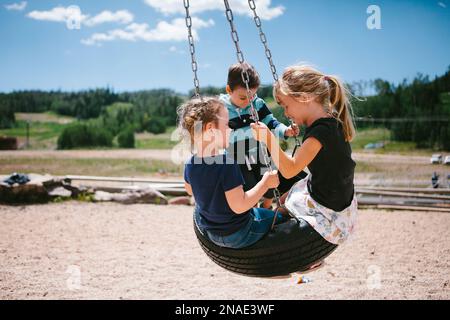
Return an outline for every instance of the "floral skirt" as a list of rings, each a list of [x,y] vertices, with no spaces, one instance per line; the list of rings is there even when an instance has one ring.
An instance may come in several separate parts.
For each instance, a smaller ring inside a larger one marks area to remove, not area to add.
[[[357,218],[357,205],[356,192],[349,207],[341,211],[337,212],[320,204],[312,198],[308,191],[307,182],[310,176],[308,176],[295,184],[290,190],[285,203],[286,208],[297,217],[306,221],[326,240],[331,243],[339,245],[348,239],[354,230]]]

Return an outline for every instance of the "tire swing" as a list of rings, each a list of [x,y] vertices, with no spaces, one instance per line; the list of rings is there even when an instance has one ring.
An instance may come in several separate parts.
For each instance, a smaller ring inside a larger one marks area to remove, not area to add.
[[[305,271],[322,261],[336,249],[337,245],[328,242],[305,221],[290,213],[292,219],[279,225],[272,224],[272,230],[260,240],[251,246],[239,249],[220,247],[209,240],[206,234],[202,233],[199,228],[194,216],[194,230],[201,247],[208,256],[218,265],[230,271],[248,276],[269,277],[286,275],[298,271]],[[186,12],[186,24],[188,31],[188,39],[191,55],[192,69],[194,76],[195,96],[200,97],[200,87],[197,75],[197,63],[195,57],[194,40],[192,34],[192,21],[189,11],[189,0],[184,0],[184,5]],[[256,6],[253,0],[247,0],[253,13],[255,23],[259,31],[261,40],[265,48],[265,54],[269,62],[274,80],[278,81],[278,77],[261,23],[260,19],[256,12]],[[230,25],[232,39],[235,45],[239,63],[243,64],[245,60],[239,45],[239,37],[234,25],[232,11],[227,0],[224,1],[227,19]],[[248,100],[252,101],[248,83],[249,77],[244,67],[242,77],[246,85]],[[274,189],[274,196],[278,207],[283,207],[280,202],[280,194],[278,189]],[[258,114],[251,101],[251,112],[254,122],[258,121]],[[263,150],[265,164],[270,164],[266,149]],[[296,144],[293,155],[300,144],[296,136]]]

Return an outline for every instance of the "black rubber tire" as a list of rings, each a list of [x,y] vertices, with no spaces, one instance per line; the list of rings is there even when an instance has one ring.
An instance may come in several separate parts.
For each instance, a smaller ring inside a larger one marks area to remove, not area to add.
[[[280,276],[289,274],[298,271],[305,271],[315,264],[323,260],[335,250],[338,246],[327,241],[306,222],[300,219],[300,224],[296,221],[292,219],[287,222],[275,226],[274,230],[252,246],[240,249],[235,249],[220,247],[213,243],[199,231],[194,220],[194,229],[199,242],[202,248],[205,252],[215,263],[224,268],[233,272],[249,276],[266,277]]]

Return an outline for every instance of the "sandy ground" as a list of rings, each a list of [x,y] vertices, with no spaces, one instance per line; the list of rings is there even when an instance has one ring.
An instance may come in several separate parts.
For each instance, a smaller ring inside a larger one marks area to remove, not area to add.
[[[192,229],[191,208],[182,206],[122,205],[111,203],[96,204],[70,201],[65,203],[16,207],[0,206],[0,299],[268,299],[450,299],[450,215],[445,213],[413,212],[361,211],[357,232],[353,239],[333,253],[322,268],[306,275],[313,282],[297,285],[299,275],[278,279],[250,278],[229,272],[215,265],[200,249]]]

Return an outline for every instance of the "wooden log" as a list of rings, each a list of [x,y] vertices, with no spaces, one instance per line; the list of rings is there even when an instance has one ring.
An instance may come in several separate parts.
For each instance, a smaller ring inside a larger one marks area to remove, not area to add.
[[[184,180],[158,180],[146,178],[141,178],[119,177],[112,177],[92,176],[70,175],[64,176],[64,180],[69,181],[79,180],[80,181],[93,181],[116,182],[147,183],[168,184],[184,184]]]
[[[400,192],[383,191],[377,190],[365,189],[359,188],[361,189],[356,189],[356,193],[361,194],[383,195],[394,196],[402,197],[417,198],[430,199],[437,200],[441,200],[445,201],[446,200],[450,201],[450,196],[446,196],[430,194],[420,194],[416,193]]]
[[[191,206],[192,204],[191,197],[187,196],[182,196],[178,197],[175,197],[169,200],[168,204],[171,205],[184,205]]]
[[[143,188],[136,186],[113,187],[105,186],[93,186],[83,185],[83,187],[93,189],[97,191],[102,191],[110,193],[119,193],[125,191],[130,191],[143,189]],[[161,193],[166,196],[189,196],[184,188],[166,188],[162,187],[158,188],[152,188],[154,187],[151,188]]]
[[[435,194],[449,194],[450,196],[450,188],[439,188],[435,189],[431,188],[415,188],[393,187],[380,187],[360,186],[356,186],[356,189],[361,188],[361,189],[372,190],[380,191],[395,192],[403,192],[414,193]]]
[[[125,190],[120,193],[110,193],[103,191],[96,191],[94,195],[94,201],[112,201],[119,202],[125,204],[134,204],[138,203],[153,204],[167,204],[168,202],[167,198],[162,194],[156,190],[149,188],[144,189],[136,190]]]
[[[361,205],[359,206],[365,208],[365,207],[378,209],[382,209],[387,210],[385,209],[398,210],[419,211],[443,212],[450,213],[450,209],[433,207],[419,206],[412,206],[388,204],[385,204],[381,205]]]

